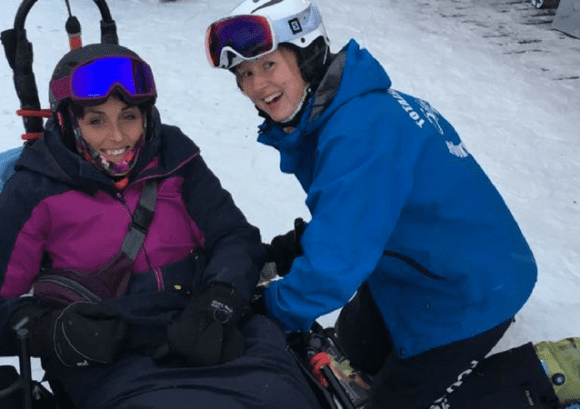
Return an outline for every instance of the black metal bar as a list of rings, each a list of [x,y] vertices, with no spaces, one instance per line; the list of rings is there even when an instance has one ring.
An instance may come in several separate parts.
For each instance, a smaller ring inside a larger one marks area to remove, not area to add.
[[[14,27],[17,30],[24,30],[25,21],[30,10],[37,1],[38,0],[23,0],[16,13]]]
[[[25,409],[32,409],[32,394],[31,385],[32,381],[31,360],[28,344],[29,340],[29,332],[25,327],[21,327],[16,330],[16,334],[20,344],[19,364],[20,366],[20,375],[22,379],[22,384],[24,395],[24,399]]]
[[[107,3],[103,0],[94,0],[94,1],[98,7],[101,13],[101,15],[104,21],[109,22],[113,22],[113,20],[109,9]]]
[[[12,43],[9,45],[5,44],[7,57],[10,55],[9,61],[14,73],[13,78],[16,92],[21,104],[21,109],[34,110],[40,109],[40,103],[34,75],[32,68],[33,54],[32,45],[27,39],[24,27],[26,18],[30,10],[37,0],[23,0],[16,13],[14,24],[14,28],[10,36]],[[43,122],[42,118],[34,117],[23,117],[24,126],[27,133],[43,132]]]
[[[115,21],[113,20],[109,9],[107,3],[103,0],[94,0],[100,11],[102,17],[101,24],[101,43],[119,44]]]

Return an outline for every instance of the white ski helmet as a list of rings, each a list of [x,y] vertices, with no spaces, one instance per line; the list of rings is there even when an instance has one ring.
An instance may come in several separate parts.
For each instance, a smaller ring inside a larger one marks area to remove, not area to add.
[[[292,34],[285,36],[279,33],[280,42],[284,42],[293,44],[300,48],[306,48],[315,40],[320,37],[324,40],[325,44],[329,47],[329,42],[320,12],[316,5],[312,2],[308,0],[245,0],[230,12],[230,16],[241,15],[260,15],[268,18],[273,22],[283,21]],[[282,26],[281,30],[283,30],[287,27]]]
[[[206,48],[210,62],[215,67],[233,70],[238,65],[244,61],[253,60],[277,49],[280,44],[289,45],[297,54],[302,74],[309,83],[321,72],[328,60],[330,43],[325,30],[321,15],[316,5],[311,0],[245,0],[233,9],[227,17],[215,22],[208,28],[206,38]],[[264,18],[262,23],[252,21],[252,16],[260,16]]]

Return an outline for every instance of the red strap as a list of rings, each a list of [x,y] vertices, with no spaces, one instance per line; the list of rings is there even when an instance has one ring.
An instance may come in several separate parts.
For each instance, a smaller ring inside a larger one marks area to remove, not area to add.
[[[122,190],[128,185],[129,179],[128,177],[125,177],[114,183],[115,187],[119,190]]]
[[[70,50],[74,50],[80,48],[82,48],[82,40],[80,34],[76,35],[69,35],[69,42]]]
[[[38,139],[44,134],[41,132],[39,133],[30,133],[22,134],[21,137],[22,140],[29,141]]]
[[[321,372],[321,368],[325,366],[329,366],[331,362],[330,358],[327,354],[323,352],[319,352],[319,353],[313,356],[310,361],[312,368],[313,375],[316,377],[323,387],[328,388],[328,383],[324,376]]]
[[[16,111],[17,115],[25,117],[36,117],[47,118],[51,117],[52,113],[51,109],[47,109],[29,110],[21,109]]]
[[[48,118],[52,115],[52,111],[49,109],[21,109],[16,111],[17,115],[25,117],[33,117]],[[40,138],[44,134],[41,132],[34,133],[30,132],[22,135],[21,138],[22,140],[29,141],[35,140]]]

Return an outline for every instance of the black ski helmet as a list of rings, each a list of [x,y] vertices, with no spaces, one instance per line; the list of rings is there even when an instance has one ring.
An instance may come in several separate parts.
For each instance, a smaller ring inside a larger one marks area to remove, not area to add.
[[[106,56],[126,56],[141,59],[135,52],[125,47],[115,44],[101,43],[90,44],[71,51],[64,55],[57,64],[52,74],[49,86],[49,101],[51,110],[55,113],[61,111],[64,104],[71,101],[70,97],[59,98],[52,92],[54,82],[68,76],[73,68],[91,60]],[[156,92],[155,95],[140,103],[154,104],[157,96]],[[152,77],[150,81],[154,81]]]

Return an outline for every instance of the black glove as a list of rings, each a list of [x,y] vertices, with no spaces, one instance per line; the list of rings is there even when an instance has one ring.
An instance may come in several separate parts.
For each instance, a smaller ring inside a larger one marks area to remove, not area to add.
[[[265,285],[258,285],[255,290],[255,292],[250,301],[250,306],[255,313],[268,316],[266,305],[265,302],[264,293],[267,288]]]
[[[283,235],[279,235],[273,238],[270,244],[266,245],[267,249],[267,262],[275,262],[278,276],[285,276],[290,270],[293,262],[295,258],[303,254],[303,252],[300,240],[303,233],[307,225],[301,217],[294,220],[294,229]]]
[[[215,284],[210,287],[196,300],[184,310],[179,321],[168,326],[167,331],[167,346],[169,355],[176,355],[185,361],[189,366],[206,366],[217,365],[235,359],[244,352],[244,338],[239,328],[240,322],[249,310],[247,302],[238,295],[232,287],[224,284]],[[162,352],[155,355],[155,359],[162,359],[166,353]]]
[[[127,333],[127,323],[111,310],[98,304],[79,302],[57,310],[44,308],[39,306],[26,306],[16,311],[11,318],[11,326],[15,325],[28,317],[28,322],[24,324],[30,332],[30,351],[33,356],[50,359],[57,358],[64,366],[101,366],[111,364],[120,352]]]

